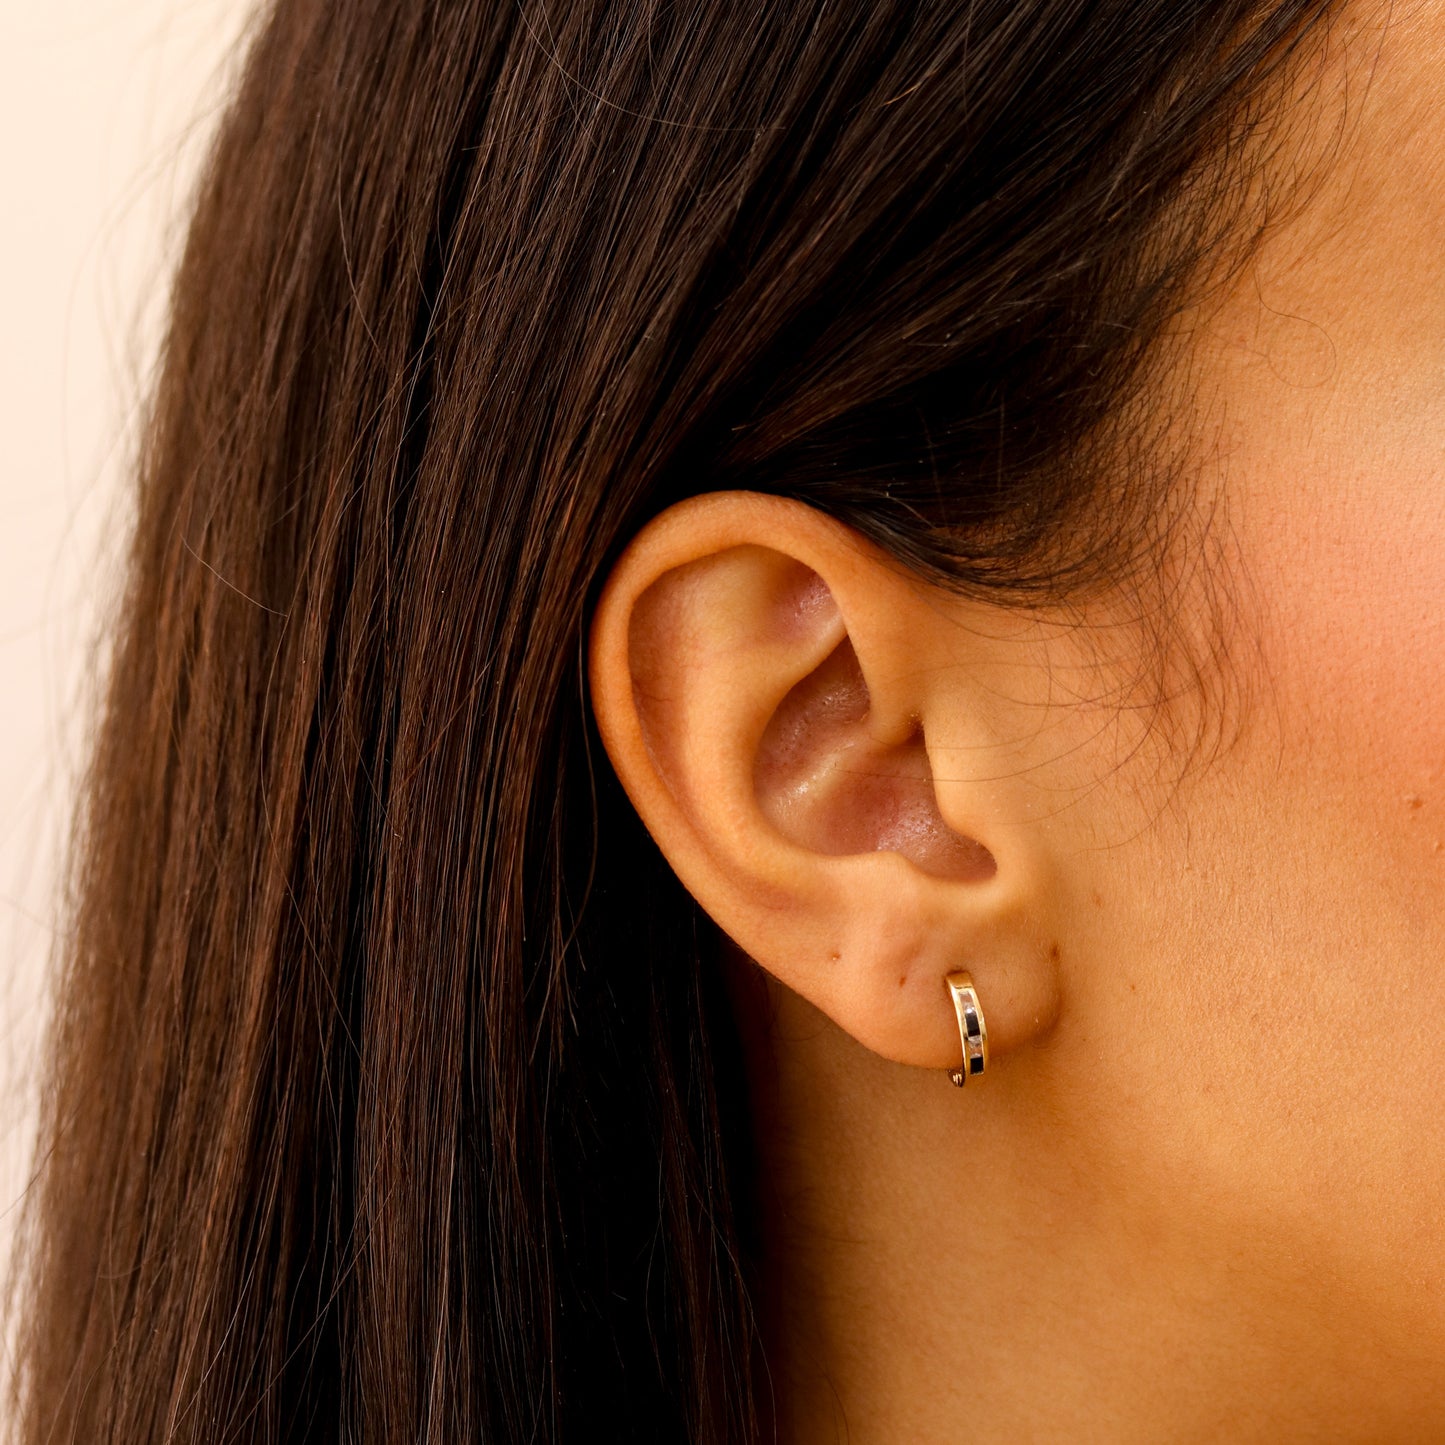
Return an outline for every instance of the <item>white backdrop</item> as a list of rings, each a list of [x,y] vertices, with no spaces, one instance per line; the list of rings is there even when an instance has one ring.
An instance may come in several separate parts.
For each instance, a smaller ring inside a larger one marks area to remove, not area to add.
[[[9,1250],[14,1207],[29,1173],[35,1047],[43,1019],[45,965],[54,938],[56,869],[84,741],[82,703],[93,635],[113,592],[115,545],[123,536],[125,464],[133,437],[130,423],[152,356],[168,265],[173,257],[188,187],[226,90],[237,42],[254,0],[0,0],[0,517],[0,1266]]]

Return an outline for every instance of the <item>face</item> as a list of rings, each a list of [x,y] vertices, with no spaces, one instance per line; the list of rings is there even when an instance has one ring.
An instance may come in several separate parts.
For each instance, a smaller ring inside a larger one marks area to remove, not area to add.
[[[1299,213],[1269,236],[1238,282],[1190,316],[1194,464],[1231,561],[1223,581],[1234,606],[1225,659],[1243,722],[1231,745],[1189,775],[1164,804],[1127,767],[1113,775],[1120,802],[1083,872],[1094,908],[1080,907],[1079,1025],[1068,1037],[1089,1042],[1072,1066],[1113,1076],[1090,1150],[1138,1184],[1139,1229],[1166,1228],[1277,1295],[1340,1336],[1345,1359],[1433,1360],[1445,1345],[1445,106],[1445,21],[1425,6],[1352,18],[1312,111],[1321,123],[1301,152],[1326,158]]]

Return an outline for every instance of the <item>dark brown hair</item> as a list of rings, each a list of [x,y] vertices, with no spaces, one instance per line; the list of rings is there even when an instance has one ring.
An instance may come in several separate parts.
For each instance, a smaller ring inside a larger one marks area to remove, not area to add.
[[[1266,90],[1324,0],[872,0],[866,3],[609,0],[278,0],[261,19],[197,197],[138,470],[137,522],[82,813],[33,1214],[21,1384],[25,1442],[748,1440],[756,1433],[763,1375],[750,1299],[747,1108],[707,926],[652,846],[607,768],[591,726],[581,654],[590,601],[628,536],[667,503],[715,487],[781,492],[826,510],[936,581],[1024,601],[1126,573],[1161,494],[1147,464],[1110,469],[1147,355],[1190,279],[1239,226],[1245,157]]]

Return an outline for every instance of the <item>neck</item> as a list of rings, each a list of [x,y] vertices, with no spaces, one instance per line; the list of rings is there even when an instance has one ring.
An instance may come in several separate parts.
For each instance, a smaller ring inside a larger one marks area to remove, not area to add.
[[[1184,1171],[1158,1188],[1144,1165],[1095,1140],[1082,1090],[1058,1087],[1059,1064],[1046,1046],[958,1092],[943,1074],[904,1068],[874,1057],[796,996],[766,980],[746,960],[733,962],[733,995],[746,1050],[760,1168],[761,1312],[776,1415],[766,1436],[786,1445],[975,1439],[1098,1439],[1112,1442],[1414,1439],[1381,1415],[1392,1394],[1388,1371],[1374,1373],[1336,1310],[1321,1318],[1316,1266],[1262,1240],[1257,1229],[1237,1238],[1211,1211],[1175,1206],[1201,1192]],[[1261,1275],[1259,1258],[1278,1257],[1279,1270]]]

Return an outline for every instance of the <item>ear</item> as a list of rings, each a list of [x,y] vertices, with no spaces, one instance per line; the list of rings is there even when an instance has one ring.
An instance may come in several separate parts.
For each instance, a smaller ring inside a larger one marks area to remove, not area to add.
[[[1026,641],[1006,618],[924,585],[850,529],[799,502],[726,491],[679,503],[647,525],[619,560],[600,599],[590,637],[590,686],[601,736],[625,790],[681,880],[711,917],[748,955],[868,1048],[896,1062],[940,1069],[958,1066],[961,1041],[944,976],[961,967],[974,975],[995,1058],[1047,1028],[1058,1012],[1057,948],[1052,945],[1053,850],[1018,736],[1040,730],[1019,720],[1008,675]]]

